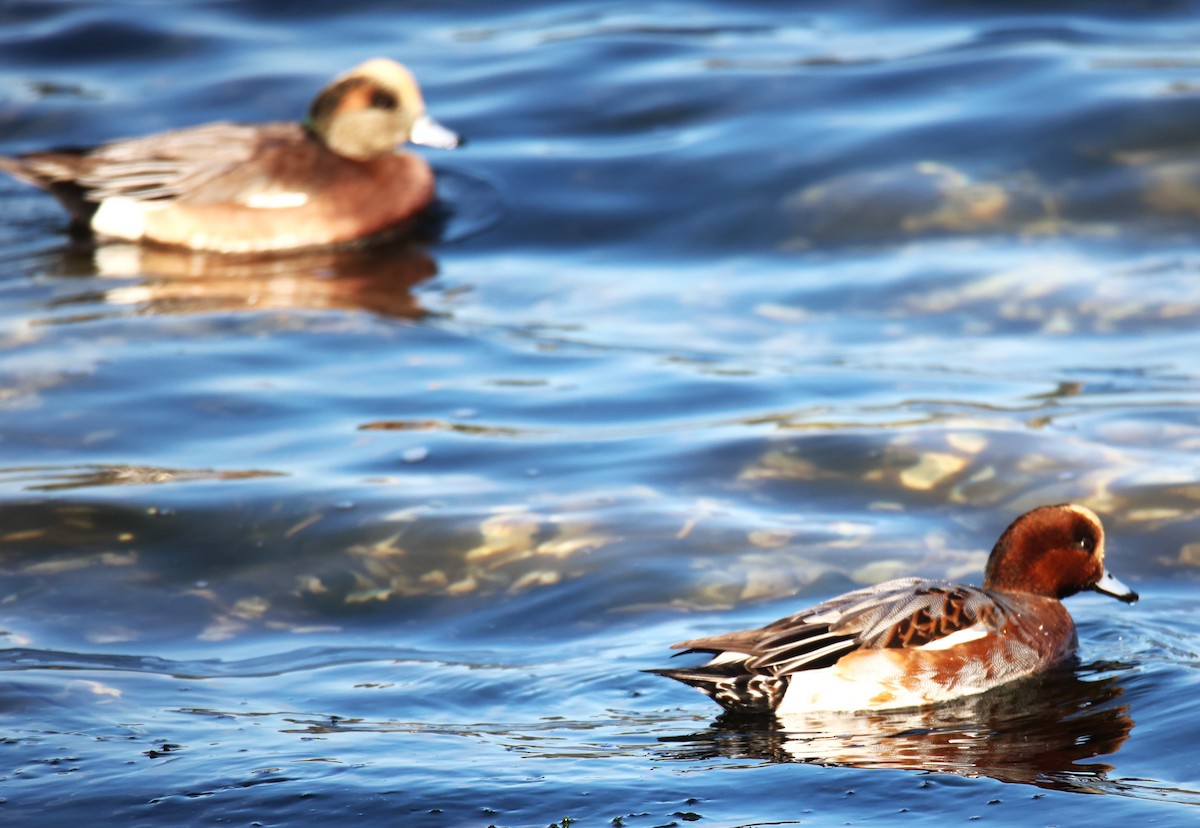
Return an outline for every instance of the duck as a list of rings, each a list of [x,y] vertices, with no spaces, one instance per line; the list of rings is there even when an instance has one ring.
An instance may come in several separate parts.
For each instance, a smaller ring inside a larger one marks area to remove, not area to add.
[[[649,670],[697,688],[733,714],[797,714],[868,711],[923,707],[969,697],[1048,670],[1073,658],[1077,645],[1076,626],[1061,600],[1088,589],[1134,604],[1140,596],[1105,569],[1105,534],[1097,513],[1079,504],[1042,505],[1017,517],[1000,536],[988,558],[981,588],[945,580],[906,577],[847,592],[761,627],[691,639],[671,646],[682,653],[706,653],[711,659],[698,667]]]
[[[422,94],[410,70],[390,58],[374,58],[333,79],[314,99],[303,122],[242,123],[216,122],[83,148],[54,149],[0,158],[0,169],[55,196],[70,213],[73,231],[99,238],[221,253],[261,253],[352,245],[391,234],[410,223],[434,200],[436,180],[428,163],[418,155],[396,149],[406,142],[444,149],[459,147],[462,139],[427,114]]]

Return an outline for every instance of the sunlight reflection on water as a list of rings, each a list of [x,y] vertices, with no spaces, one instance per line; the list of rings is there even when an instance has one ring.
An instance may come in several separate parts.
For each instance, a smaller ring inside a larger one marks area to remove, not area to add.
[[[359,0],[335,9],[196,3],[146,16],[142,4],[15,3],[0,12],[0,70],[10,79],[0,153],[95,141],[210,120],[299,118],[317,85],[372,53],[395,55],[413,66],[438,117],[471,139],[461,153],[429,155],[439,177],[439,219],[410,244],[273,259],[236,259],[70,242],[51,199],[0,177],[0,544],[9,767],[0,789],[9,820],[157,824],[225,819],[322,823],[349,811],[404,824],[720,823],[888,821],[903,807],[919,823],[983,815],[1009,824],[1160,819],[1186,821],[1197,803],[1186,728],[1197,663],[1189,588],[1198,569],[1196,215],[1194,10],[933,10],[911,2],[868,10],[701,4],[396,8]],[[978,581],[988,543],[1019,510],[1071,498],[1103,515],[1113,567],[1146,596],[1127,614],[1076,600],[1084,668],[946,711],[821,722],[729,723],[696,694],[642,674],[691,632],[759,622],[851,586],[909,573]]]

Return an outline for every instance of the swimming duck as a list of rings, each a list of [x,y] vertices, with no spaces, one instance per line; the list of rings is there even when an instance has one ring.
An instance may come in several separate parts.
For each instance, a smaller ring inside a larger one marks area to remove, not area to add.
[[[446,149],[457,147],[459,138],[427,115],[421,92],[409,70],[388,58],[371,59],[334,80],[316,96],[303,123],[283,122],[248,125],[220,122],[108,143],[93,148],[52,150],[0,158],[1,169],[56,196],[71,214],[74,227],[101,237],[228,253],[254,253],[348,244],[393,230],[411,220],[434,199],[434,175],[421,157],[395,149],[406,141]]]
[[[901,578],[844,594],[759,628],[698,638],[676,644],[672,647],[714,656],[700,667],[651,670],[697,688],[732,712],[782,714],[827,711],[877,710],[928,705],[976,694],[1062,663],[1074,654],[1077,642],[1074,624],[1060,599],[1090,589],[1132,604],[1139,596],[1105,570],[1104,532],[1097,514],[1082,505],[1064,504],[1039,507],[1018,517],[1001,535],[988,558],[982,588],[938,580]]]

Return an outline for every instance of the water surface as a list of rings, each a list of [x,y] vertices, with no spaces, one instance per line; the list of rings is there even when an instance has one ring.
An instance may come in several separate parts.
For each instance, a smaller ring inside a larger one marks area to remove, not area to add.
[[[421,79],[432,114],[470,139],[461,151],[427,153],[438,174],[443,226],[430,237],[374,250],[253,261],[72,242],[51,198],[0,178],[0,667],[5,671],[0,814],[22,822],[321,824],[352,815],[409,825],[934,824],[978,818],[1013,825],[1133,821],[1191,825],[1200,796],[1190,704],[1197,686],[1196,583],[1200,557],[1200,334],[1197,7],[991,4],[963,11],[915,2],[857,7],[763,3],[282,4],[9,2],[0,11],[0,153],[91,142],[206,121],[295,119],[329,77],[376,53],[403,59]],[[1106,521],[1110,567],[1143,594],[1136,608],[1091,595],[1071,600],[1082,642],[1078,667],[944,710],[780,723],[730,721],[695,691],[639,671],[664,664],[673,640],[761,623],[852,586],[907,573],[978,581],[991,541],[1024,508],[1069,500],[1087,503]]]

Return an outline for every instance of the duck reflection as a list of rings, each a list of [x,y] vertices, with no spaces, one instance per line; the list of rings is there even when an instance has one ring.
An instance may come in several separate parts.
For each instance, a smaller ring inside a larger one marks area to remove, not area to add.
[[[1116,753],[1128,738],[1134,724],[1121,700],[1125,691],[1114,677],[1086,678],[1087,672],[1099,672],[1099,665],[1078,672],[1058,671],[947,705],[919,709],[850,714],[798,714],[785,717],[738,717],[723,713],[706,732],[662,739],[677,746],[666,752],[668,758],[692,761],[716,757],[870,768],[908,769],[973,777],[977,776],[1059,790],[1098,793],[1110,786],[1106,779],[1113,766],[1087,760]]]
[[[421,244],[414,242],[356,249],[308,251],[286,255],[233,256],[176,249],[119,244],[96,247],[93,254],[96,274],[106,278],[139,280],[102,290],[108,304],[137,306],[150,314],[180,314],[220,311],[255,311],[279,309],[326,309],[363,310],[390,317],[416,319],[427,315],[412,290],[437,273],[436,263]]]

